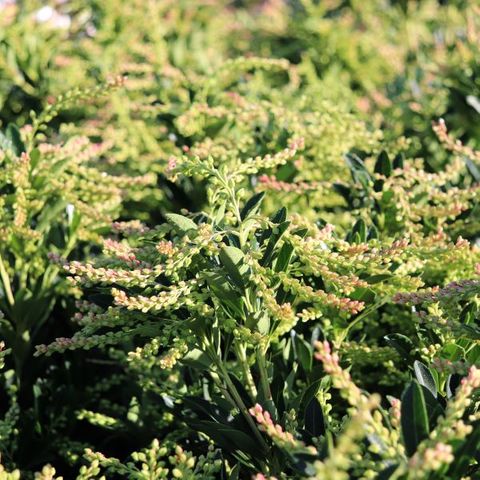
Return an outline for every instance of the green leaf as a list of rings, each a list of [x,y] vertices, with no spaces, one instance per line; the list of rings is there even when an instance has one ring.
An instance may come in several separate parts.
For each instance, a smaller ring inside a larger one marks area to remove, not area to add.
[[[294,341],[293,343],[297,361],[302,367],[305,372],[310,372],[312,368],[313,362],[313,350],[312,346],[298,335],[294,333]]]
[[[286,271],[291,259],[294,249],[290,242],[285,242],[282,246],[276,260],[275,267],[275,272],[282,272]]]
[[[182,363],[183,363],[199,370],[204,371],[210,369],[212,363],[209,357],[205,353],[198,349],[191,349],[182,359]]]
[[[240,215],[242,220],[243,220],[249,216],[249,214],[250,214],[258,209],[265,195],[265,192],[260,192],[255,195],[248,200],[242,210]]]
[[[9,123],[6,130],[6,135],[7,139],[11,142],[13,149],[14,153],[19,157],[22,153],[26,151],[26,148],[21,138],[20,132],[18,128],[15,124]]]
[[[414,344],[409,338],[404,335],[397,333],[393,333],[395,334],[388,335],[384,337],[387,343],[397,351],[402,357],[402,358],[406,360],[410,363],[412,359],[412,354],[410,353],[414,348]]]
[[[355,238],[355,234],[359,235],[358,236],[356,240],[353,241],[356,243],[362,243],[366,241],[367,237],[367,227],[365,221],[362,219],[357,220],[357,221],[353,227],[352,232],[352,238],[356,239]]]
[[[403,169],[404,167],[404,157],[403,153],[399,153],[394,157],[393,164],[393,168],[396,169]]]
[[[475,181],[475,182],[479,182],[480,180],[480,171],[474,162],[468,158],[465,158],[464,160],[468,171],[472,177]]]
[[[416,451],[419,444],[429,436],[429,425],[428,416],[424,394],[421,385],[416,381],[412,381],[403,394],[401,400],[401,421],[402,431],[406,452],[408,456],[412,456]]]
[[[383,150],[379,155],[374,168],[375,173],[377,173],[383,175],[388,178],[391,175],[392,171],[392,165],[389,158],[387,153]]]
[[[478,364],[480,360],[480,345],[475,345],[468,353],[466,359],[470,364]]]
[[[63,198],[59,197],[59,198],[52,199],[52,202],[44,207],[40,216],[39,216],[37,225],[36,229],[41,232],[45,231],[58,221],[58,217],[65,208],[67,202]]]
[[[256,326],[258,331],[263,335],[268,335],[271,325],[271,320],[269,315],[267,314],[263,314],[258,321]]]
[[[290,224],[290,221],[284,221],[275,229],[273,231],[272,235],[271,235],[263,256],[260,262],[261,266],[268,266],[272,260],[275,247],[280,239],[287,229]]]
[[[36,168],[36,166],[37,166],[41,156],[40,151],[36,148],[30,152],[30,162],[32,169]]]
[[[240,318],[244,318],[243,303],[243,297],[239,295],[237,291],[226,278],[224,274],[209,272],[204,274],[208,284],[212,291],[226,308],[230,309]]]
[[[345,154],[346,163],[350,170],[353,179],[356,183],[360,183],[364,188],[368,188],[368,186],[372,181],[371,177],[362,160],[356,155],[352,153]]]
[[[372,303],[374,302],[376,297],[376,292],[371,289],[362,287],[358,287],[350,296],[350,298],[354,300],[362,301],[366,303]]]
[[[324,415],[321,406],[316,397],[313,397],[306,406],[304,418],[304,427],[307,432],[313,437],[318,437],[325,434],[325,430]]]
[[[447,398],[449,399],[455,396],[456,389],[457,389],[460,384],[462,379],[461,375],[454,373],[456,374],[450,374],[447,379],[446,384],[446,388]]]
[[[414,370],[416,378],[418,382],[429,390],[436,399],[437,397],[437,389],[435,380],[428,367],[421,362],[415,359],[414,366]]]
[[[175,229],[182,233],[185,233],[190,230],[196,230],[198,227],[192,220],[182,215],[171,213],[169,213],[164,216],[168,222],[175,227]]]
[[[463,348],[458,345],[454,343],[446,343],[440,350],[440,356],[449,360],[453,362],[461,359],[465,357],[465,352]]]
[[[244,281],[243,276],[246,272],[248,268],[243,262],[244,260],[244,254],[241,250],[236,247],[231,246],[227,246],[222,248],[220,252],[219,257],[220,261],[227,271],[228,274],[235,285],[242,290],[246,289]]]
[[[237,463],[230,471],[229,475],[228,480],[239,480],[240,468],[240,463]]]

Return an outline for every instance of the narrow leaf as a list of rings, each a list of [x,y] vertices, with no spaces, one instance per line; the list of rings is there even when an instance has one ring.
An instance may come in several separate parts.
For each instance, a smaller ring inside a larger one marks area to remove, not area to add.
[[[420,442],[427,438],[429,433],[429,426],[427,410],[424,396],[422,388],[418,382],[412,381],[403,394],[401,401],[401,423],[404,442],[407,455],[411,456],[415,453]]]
[[[243,263],[244,259],[244,255],[242,251],[235,247],[231,246],[227,246],[222,248],[220,252],[219,257],[220,261],[227,271],[231,279],[237,287],[243,290],[245,287],[243,276],[246,270],[246,267]]]
[[[304,427],[307,432],[313,437],[319,437],[325,433],[325,428],[323,412],[321,406],[315,396],[309,402],[305,410],[304,423]]]
[[[260,192],[255,195],[248,200],[242,210],[240,215],[242,220],[243,220],[248,217],[250,213],[254,212],[257,208],[258,209],[265,195],[265,192]]]
[[[389,158],[387,153],[383,150],[379,155],[374,168],[375,173],[381,174],[388,178],[391,175],[392,171],[392,165]]]

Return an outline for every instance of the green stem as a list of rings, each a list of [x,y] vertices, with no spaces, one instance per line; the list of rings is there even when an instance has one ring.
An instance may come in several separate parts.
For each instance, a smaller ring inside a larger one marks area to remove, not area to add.
[[[233,407],[237,408],[237,405],[233,399],[228,391],[222,383],[219,376],[217,372],[215,371],[210,370],[210,374],[215,384],[220,390],[227,400],[231,403]]]
[[[260,347],[257,351],[257,363],[259,368],[260,376],[260,380],[263,392],[266,399],[270,401],[273,399],[268,379],[268,375],[267,368],[265,360],[265,352]]]
[[[222,378],[226,385],[228,390],[236,405],[244,417],[251,428],[255,436],[265,450],[268,450],[268,446],[263,438],[247,408],[236,388],[229,376],[228,372],[221,361],[216,355],[212,356]]]
[[[7,299],[11,306],[12,306],[16,303],[15,302],[9,278],[2,259],[1,254],[0,256],[0,277],[2,281]]]
[[[259,431],[258,428],[244,403],[236,388],[229,377],[228,372],[225,371],[223,374],[225,383],[237,405],[247,421],[255,435],[257,439],[265,450],[268,450],[268,446]]]
[[[247,385],[253,398],[256,398],[257,394],[257,389],[250,370],[247,359],[244,345],[239,345],[235,344],[235,350],[238,358],[242,367]]]

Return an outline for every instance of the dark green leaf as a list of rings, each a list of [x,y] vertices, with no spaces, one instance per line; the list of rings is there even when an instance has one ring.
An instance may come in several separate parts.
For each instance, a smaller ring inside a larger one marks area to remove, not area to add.
[[[378,231],[376,227],[372,225],[369,230],[368,233],[367,240],[370,240],[379,238],[379,236]]]
[[[266,248],[263,256],[260,262],[261,266],[265,266],[269,265],[272,259],[275,247],[281,237],[287,229],[290,224],[290,221],[284,221],[273,231]]]
[[[286,207],[281,207],[271,218],[272,222],[278,224],[279,224],[285,221],[287,217],[287,211]]]
[[[258,209],[265,195],[265,192],[260,192],[249,199],[242,210],[240,215],[242,220],[243,220],[248,217],[248,215],[257,209]]]
[[[377,274],[379,275],[374,275],[364,278],[364,280],[373,285],[378,283],[383,282],[392,278],[394,276],[391,274]]]
[[[348,167],[349,167],[353,179],[356,183],[360,183],[363,187],[367,188],[372,181],[371,177],[362,160],[356,155],[351,153],[345,155],[345,159]]]
[[[213,421],[190,421],[190,427],[207,435],[222,448],[229,452],[241,451],[249,454],[255,457],[262,453],[263,450],[262,446],[258,444],[253,437],[243,432]]]
[[[394,464],[389,466],[380,472],[377,477],[374,478],[377,480],[389,480],[396,471],[398,467],[398,464]]]
[[[235,285],[242,290],[245,288],[243,276],[246,272],[248,268],[244,263],[244,253],[239,249],[235,247],[231,246],[227,246],[222,248],[220,252],[219,257],[220,261],[225,268],[228,274]]]
[[[13,149],[14,153],[19,157],[22,153],[26,151],[26,148],[21,138],[20,132],[18,128],[15,124],[10,123],[6,130],[6,136],[11,142]]]
[[[285,242],[279,252],[276,260],[275,267],[275,272],[279,272],[286,271],[291,259],[294,249],[294,248],[289,242]]]
[[[313,360],[313,349],[310,344],[303,339],[298,335],[295,334],[293,344],[297,362],[301,365],[305,372],[310,372],[312,368]]]
[[[318,401],[316,397],[313,397],[306,406],[304,418],[304,427],[306,431],[313,437],[318,437],[325,434],[325,426],[323,412],[321,406]]]
[[[404,157],[403,153],[400,153],[396,155],[393,161],[393,168],[396,169],[403,169],[404,167]]]
[[[394,333],[395,334],[388,335],[384,337],[387,343],[392,347],[406,360],[410,362],[412,358],[412,354],[410,353],[414,348],[414,344],[409,338],[402,334]]]
[[[391,175],[392,171],[392,165],[389,158],[387,153],[383,150],[378,157],[377,161],[376,161],[374,169],[375,173],[377,173],[383,175],[388,178]]]
[[[353,238],[355,243],[362,243],[366,241],[367,237],[367,227],[365,222],[363,219],[359,219],[354,225],[352,230]],[[355,238],[355,234],[359,235],[357,236],[359,237]]]
[[[415,453],[420,442],[429,436],[429,425],[427,409],[424,394],[422,388],[418,382],[412,381],[403,394],[401,401],[401,419],[402,433],[405,445],[407,455],[411,456]]]

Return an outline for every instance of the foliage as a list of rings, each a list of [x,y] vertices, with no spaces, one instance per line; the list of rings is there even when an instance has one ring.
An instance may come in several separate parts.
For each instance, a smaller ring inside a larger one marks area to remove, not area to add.
[[[480,479],[479,362],[479,180],[478,6],[474,2],[328,1],[82,1],[50,2],[0,0],[0,406],[0,479],[176,478],[441,479]]]

